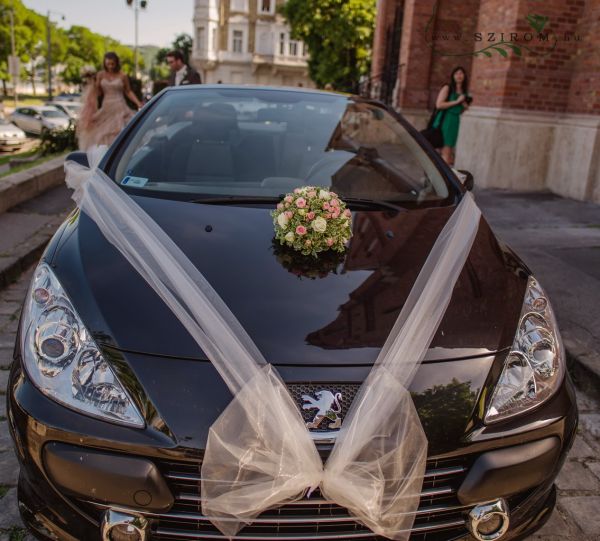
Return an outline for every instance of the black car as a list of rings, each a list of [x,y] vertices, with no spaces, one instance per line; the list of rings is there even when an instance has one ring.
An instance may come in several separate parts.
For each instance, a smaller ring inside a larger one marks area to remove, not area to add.
[[[324,458],[328,453],[353,398],[381,349],[435,240],[473,179],[467,174],[465,185],[404,119],[381,104],[352,96],[301,89],[205,85],[165,90],[144,107],[107,151],[99,166],[163,228],[213,286],[287,384]],[[154,540],[225,539],[201,511],[200,470],[208,429],[233,398],[209,360],[164,303],[83,212],[75,211],[58,230],[41,259],[24,305],[8,389],[8,418],[21,466],[18,495],[22,519],[37,538],[47,540]],[[556,496],[554,481],[574,437],[577,421],[574,391],[565,366],[565,355],[548,298],[523,262],[495,237],[483,217],[472,250],[457,282],[449,306],[410,389],[429,443],[428,464],[411,540],[521,539],[538,529],[551,515]],[[284,195],[303,185],[332,187],[352,211],[353,236],[345,253],[330,252],[314,259],[275,242],[272,211]],[[264,514],[234,539],[267,540],[379,539],[344,510],[317,493]],[[334,415],[320,421],[306,405],[329,396]],[[73,153],[71,159],[85,164],[85,154]]]

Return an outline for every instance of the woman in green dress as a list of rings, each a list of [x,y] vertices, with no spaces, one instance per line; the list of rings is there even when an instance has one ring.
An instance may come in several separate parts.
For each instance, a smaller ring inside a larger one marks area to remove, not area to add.
[[[464,68],[460,67],[456,67],[452,72],[450,80],[450,84],[444,85],[439,92],[436,102],[437,113],[433,123],[434,128],[440,127],[443,135],[444,145],[441,150],[441,154],[444,160],[450,165],[454,165],[455,148],[460,124],[460,116],[468,107],[472,99],[468,93],[468,80]]]

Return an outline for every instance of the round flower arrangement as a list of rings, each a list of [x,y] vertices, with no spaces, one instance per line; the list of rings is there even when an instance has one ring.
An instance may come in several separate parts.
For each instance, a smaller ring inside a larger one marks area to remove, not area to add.
[[[305,255],[316,257],[318,253],[328,250],[343,252],[352,235],[351,220],[351,212],[337,194],[328,190],[312,186],[307,186],[300,188],[296,188],[293,193],[287,194],[272,213],[277,240],[282,244],[291,247]]]

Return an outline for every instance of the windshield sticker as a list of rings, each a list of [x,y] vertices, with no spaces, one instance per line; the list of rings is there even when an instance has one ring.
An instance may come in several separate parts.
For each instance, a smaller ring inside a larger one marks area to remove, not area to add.
[[[133,176],[127,175],[129,176],[124,177],[122,181],[121,180],[121,185],[132,186],[137,187],[141,187],[146,185],[148,181],[148,178]]]

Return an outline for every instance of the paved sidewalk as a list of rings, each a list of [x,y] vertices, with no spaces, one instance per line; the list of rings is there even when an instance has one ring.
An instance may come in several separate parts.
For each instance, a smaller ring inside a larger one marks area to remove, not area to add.
[[[475,197],[485,216],[498,236],[507,242],[530,267],[550,296],[568,352],[576,361],[574,365],[575,375],[581,382],[590,381],[593,386],[600,388],[600,287],[600,205],[565,199],[549,193],[520,193],[497,190],[476,190]]]
[[[38,260],[45,246],[67,214],[74,206],[71,196],[71,191],[67,189],[65,185],[60,185],[26,202],[16,206],[4,213],[0,213],[0,289],[16,278],[33,263]]]

